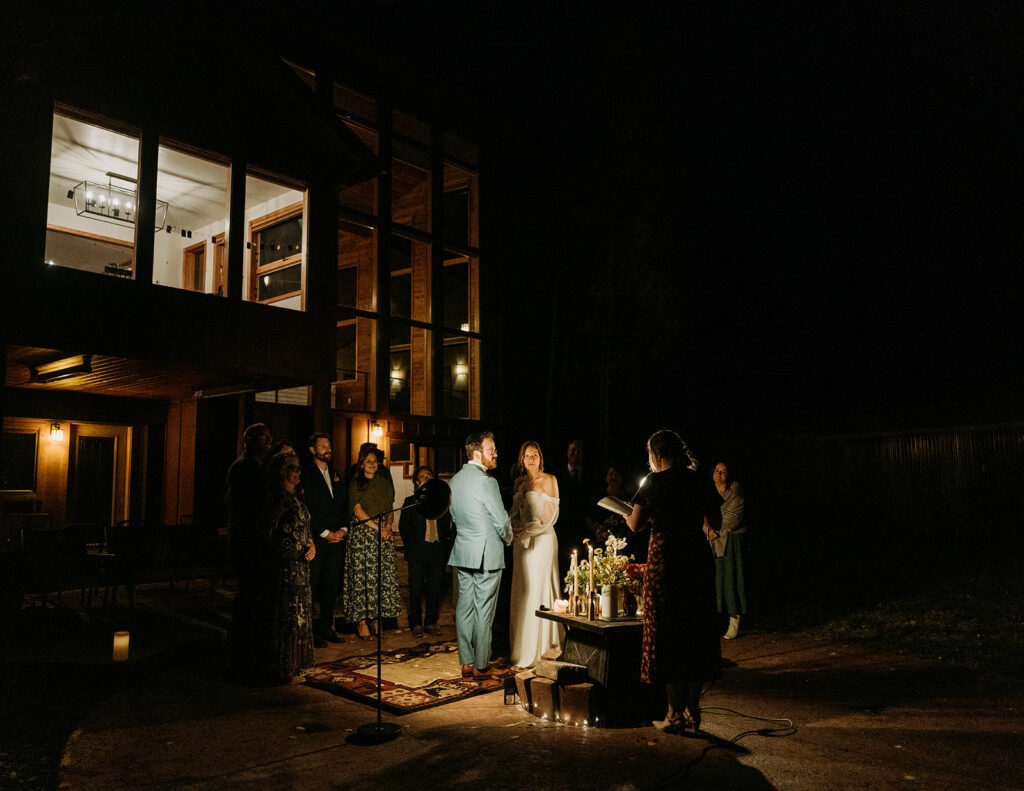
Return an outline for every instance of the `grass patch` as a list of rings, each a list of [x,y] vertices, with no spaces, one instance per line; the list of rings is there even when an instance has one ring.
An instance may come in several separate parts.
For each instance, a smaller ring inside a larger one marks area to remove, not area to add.
[[[937,581],[917,592],[837,617],[806,631],[814,636],[835,642],[860,644],[1024,679],[1024,579],[1018,574],[982,574],[953,580]]]

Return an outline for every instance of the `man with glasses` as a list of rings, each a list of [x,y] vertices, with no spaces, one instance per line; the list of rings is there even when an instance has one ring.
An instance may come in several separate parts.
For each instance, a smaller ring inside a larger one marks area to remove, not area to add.
[[[448,564],[457,569],[459,590],[456,608],[457,641],[463,677],[485,678],[492,674],[490,663],[492,629],[497,603],[502,570],[505,566],[504,547],[513,541],[509,517],[503,506],[497,481],[487,473],[496,467],[498,455],[492,432],[479,432],[467,436],[465,447],[468,460],[451,481],[451,513],[456,529],[456,539]]]

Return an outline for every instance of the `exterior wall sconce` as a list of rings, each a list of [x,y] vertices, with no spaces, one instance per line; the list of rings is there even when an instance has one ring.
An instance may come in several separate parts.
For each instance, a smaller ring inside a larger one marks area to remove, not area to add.
[[[64,440],[64,432],[60,422],[52,422],[50,428],[50,439],[54,441],[61,442]]]
[[[370,437],[375,440],[383,439],[384,432],[383,425],[378,422],[373,422],[370,426]]]
[[[462,323],[460,327],[460,330],[464,332],[468,332],[470,328],[470,327],[469,323]]]
[[[458,362],[454,367],[454,373],[456,377],[468,375],[468,366],[462,362]]]

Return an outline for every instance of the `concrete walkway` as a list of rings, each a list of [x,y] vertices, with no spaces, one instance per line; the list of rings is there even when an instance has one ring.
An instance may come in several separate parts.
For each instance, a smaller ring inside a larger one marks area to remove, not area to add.
[[[84,721],[65,746],[59,786],[67,791],[126,789],[474,789],[782,789],[789,791],[829,789],[1018,789],[1024,786],[1021,767],[1024,744],[1024,689],[1022,685],[924,661],[824,643],[795,635],[752,633],[722,644],[725,656],[734,664],[703,699],[703,735],[664,735],[649,726],[627,729],[586,729],[538,720],[494,693],[403,716],[383,715],[401,726],[400,736],[385,744],[363,745],[354,731],[361,725],[377,721],[374,708],[302,685],[273,688],[232,687],[223,682],[220,652],[211,652],[207,663],[127,677],[119,692]],[[374,644],[352,641],[317,651],[317,661],[373,650]],[[386,637],[385,649],[414,643],[408,629]],[[454,638],[449,616],[439,639]]]

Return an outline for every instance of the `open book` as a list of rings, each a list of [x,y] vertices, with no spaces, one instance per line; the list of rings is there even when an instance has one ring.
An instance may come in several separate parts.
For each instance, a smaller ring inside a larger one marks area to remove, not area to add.
[[[598,501],[599,506],[622,516],[628,516],[633,512],[633,507],[631,503],[622,500],[613,496],[607,496]]]

